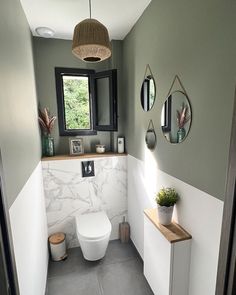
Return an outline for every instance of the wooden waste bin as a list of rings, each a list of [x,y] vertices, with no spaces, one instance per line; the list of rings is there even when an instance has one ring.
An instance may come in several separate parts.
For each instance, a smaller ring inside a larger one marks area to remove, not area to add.
[[[65,240],[66,236],[64,233],[60,232],[58,233],[52,234],[49,238],[49,243],[50,247],[51,257],[53,261],[59,261],[64,260],[67,256],[66,249],[66,245]]]

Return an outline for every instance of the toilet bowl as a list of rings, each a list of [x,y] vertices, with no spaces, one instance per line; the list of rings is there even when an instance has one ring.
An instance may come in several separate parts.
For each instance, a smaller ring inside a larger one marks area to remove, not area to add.
[[[102,212],[91,213],[80,215],[76,217],[76,229],[77,235],[81,248],[83,255],[86,260],[93,261],[98,260],[104,257],[106,252],[111,232],[112,227],[110,222],[105,212],[101,211]]]

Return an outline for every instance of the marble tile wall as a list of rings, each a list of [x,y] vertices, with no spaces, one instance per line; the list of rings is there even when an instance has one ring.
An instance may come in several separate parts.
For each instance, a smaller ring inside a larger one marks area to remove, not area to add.
[[[76,234],[75,221],[75,216],[86,213],[105,210],[112,224],[111,240],[118,238],[118,232],[119,222],[121,222],[123,217],[127,215],[127,156],[116,156],[112,157],[96,158],[88,160],[94,160],[95,172],[95,177],[82,178],[82,173],[81,162],[87,159],[76,159],[49,161],[42,161],[44,187],[45,193],[48,228],[49,234],[59,231],[65,232],[67,239],[67,246],[70,248],[78,246],[78,242]]]

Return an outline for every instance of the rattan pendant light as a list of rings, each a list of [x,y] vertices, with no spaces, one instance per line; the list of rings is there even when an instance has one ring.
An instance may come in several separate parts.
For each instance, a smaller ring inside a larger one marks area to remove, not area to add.
[[[72,52],[75,56],[84,61],[89,62],[98,62],[106,59],[111,56],[111,48],[108,31],[106,27],[101,23],[95,19],[91,19],[91,0],[89,1],[90,18],[82,21],[75,26],[74,31],[72,48]]]

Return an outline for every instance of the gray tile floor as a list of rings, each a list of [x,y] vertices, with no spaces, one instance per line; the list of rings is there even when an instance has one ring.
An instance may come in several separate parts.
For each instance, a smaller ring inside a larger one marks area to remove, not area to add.
[[[131,243],[127,244],[123,244],[117,240],[109,243],[106,255],[103,259],[97,262],[89,262],[84,260],[80,248],[68,249],[68,256],[67,260],[60,262],[49,262],[47,288],[47,295],[153,295],[153,294],[143,274],[143,265],[142,261],[138,255],[135,248]]]

